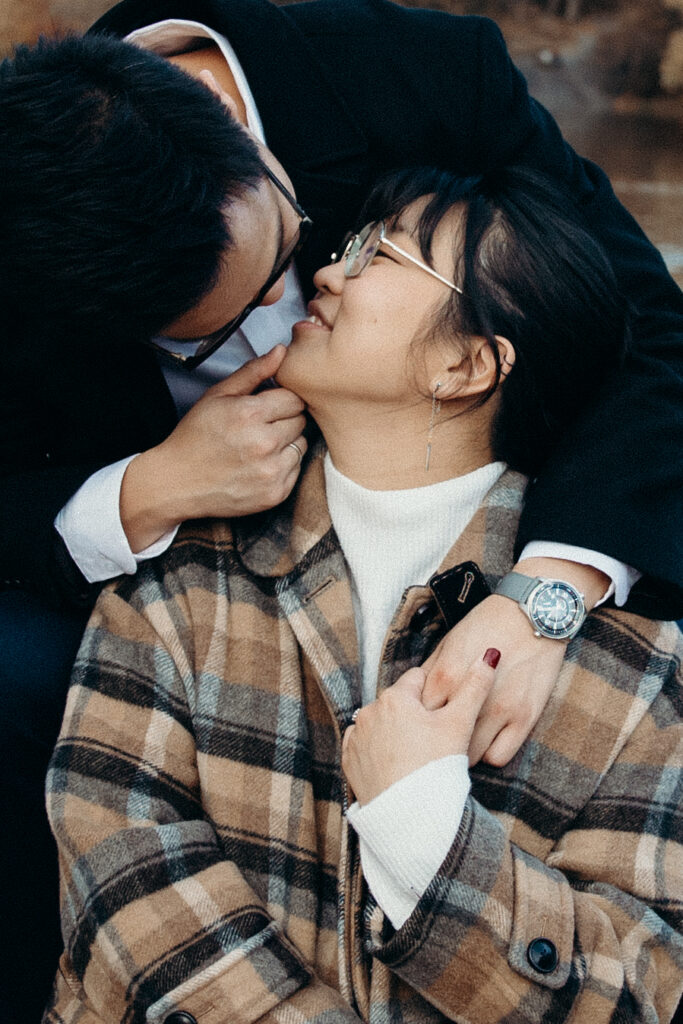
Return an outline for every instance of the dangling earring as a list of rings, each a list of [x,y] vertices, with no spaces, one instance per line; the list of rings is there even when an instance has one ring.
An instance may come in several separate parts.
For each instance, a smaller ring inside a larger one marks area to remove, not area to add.
[[[432,396],[431,414],[428,433],[425,466],[425,471],[429,471],[434,430],[436,419],[440,411],[441,405],[441,400],[437,398],[437,393],[441,386],[441,383],[436,383]]]

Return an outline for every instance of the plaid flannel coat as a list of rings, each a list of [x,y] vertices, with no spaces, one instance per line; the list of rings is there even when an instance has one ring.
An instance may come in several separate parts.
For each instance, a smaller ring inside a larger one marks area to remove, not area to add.
[[[340,738],[360,700],[360,677],[348,572],[329,518],[320,455],[313,457],[291,501],[275,513],[239,523],[187,524],[170,553],[102,593],[78,657],[62,731],[48,777],[48,809],[60,850],[65,947],[47,1023],[314,1024],[466,1022],[470,1024],[668,1021],[674,1012],[683,976],[680,776],[681,638],[676,627],[606,609],[592,615],[570,646],[556,692],[523,749],[504,770],[478,766],[459,832],[448,855],[408,921],[395,932],[363,885],[356,839],[344,819],[346,796],[340,765]],[[510,566],[525,479],[508,471],[491,491],[441,568],[475,559],[493,586]],[[380,672],[380,689],[424,658],[441,633],[438,616],[413,615],[431,596],[422,585],[407,589],[388,632]],[[529,944],[541,936],[554,945],[558,962],[543,974],[528,957]]]

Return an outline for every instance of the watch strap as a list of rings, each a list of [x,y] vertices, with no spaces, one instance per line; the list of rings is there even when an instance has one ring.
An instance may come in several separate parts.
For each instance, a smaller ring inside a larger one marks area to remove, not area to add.
[[[525,604],[530,594],[542,581],[540,577],[532,577],[519,573],[513,571],[505,575],[500,581],[495,589],[494,593],[510,598],[521,604]]]

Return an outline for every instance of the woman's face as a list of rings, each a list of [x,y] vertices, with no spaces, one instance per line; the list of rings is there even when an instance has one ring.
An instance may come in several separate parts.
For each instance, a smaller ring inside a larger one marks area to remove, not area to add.
[[[357,278],[345,278],[343,261],[320,269],[313,280],[319,291],[308,307],[309,319],[294,324],[291,344],[277,376],[278,383],[298,393],[314,411],[331,400],[381,403],[396,408],[408,401],[414,404],[417,394],[429,396],[433,388],[432,373],[439,375],[434,363],[440,349],[440,365],[444,365],[442,345],[430,357],[430,346],[426,346],[425,358],[411,358],[412,340],[428,329],[429,319],[451,297],[450,289],[423,269],[382,245],[372,261]],[[460,212],[455,208],[444,217],[434,233],[432,252],[434,269],[448,280],[452,280],[454,239]],[[395,223],[387,224],[386,234],[397,246],[424,263],[415,235],[418,218],[429,198],[424,197],[404,209]]]

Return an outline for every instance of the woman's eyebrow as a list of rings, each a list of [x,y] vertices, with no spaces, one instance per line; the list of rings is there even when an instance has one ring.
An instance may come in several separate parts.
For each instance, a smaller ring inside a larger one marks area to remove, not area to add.
[[[402,218],[402,214],[399,214],[395,220],[387,222],[387,230],[393,234],[402,234],[412,239],[414,239],[417,228],[417,224],[411,229]]]

